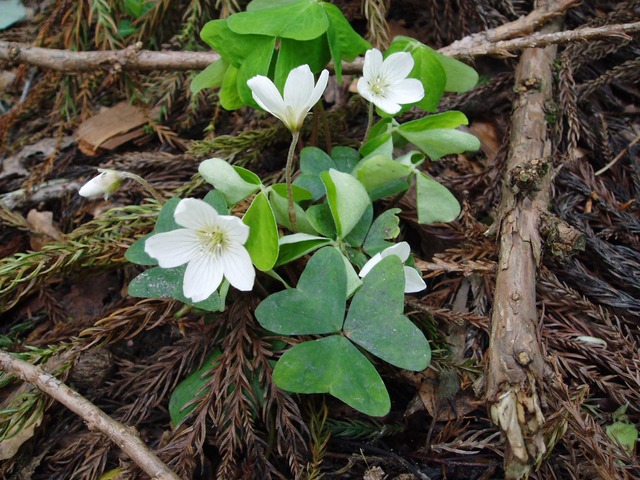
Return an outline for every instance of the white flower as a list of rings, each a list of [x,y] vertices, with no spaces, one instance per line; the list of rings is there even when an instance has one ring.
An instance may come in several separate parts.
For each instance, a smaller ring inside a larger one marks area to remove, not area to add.
[[[238,217],[219,215],[212,206],[199,199],[187,198],[179,202],[174,213],[174,220],[183,228],[150,236],[145,243],[145,252],[157,260],[161,268],[173,268],[187,263],[183,284],[183,294],[194,302],[204,301],[218,288],[224,277],[236,288],[246,292],[253,288],[255,273],[249,254],[244,246],[249,234],[249,228]]]
[[[376,264],[380,262],[382,259],[392,255],[399,257],[402,262],[405,262],[408,258],[410,254],[410,245],[406,242],[401,242],[391,246],[373,256],[363,267],[359,274],[360,278],[364,278]],[[404,266],[405,278],[405,293],[414,293],[425,289],[426,285],[418,272],[413,268],[408,266]]]
[[[315,105],[322,95],[327,85],[329,73],[326,69],[321,72],[318,82],[314,85],[314,77],[308,65],[302,65],[292,70],[289,74],[285,83],[283,98],[273,82],[269,78],[260,75],[253,77],[246,82],[252,91],[252,96],[259,106],[281,120],[291,132],[299,131],[309,110]]]
[[[120,187],[121,184],[125,177],[118,171],[107,169],[97,169],[101,173],[82,186],[79,191],[79,195],[89,198],[97,197],[103,195],[105,200]]]
[[[376,49],[366,51],[363,69],[363,77],[359,79],[357,86],[358,91],[363,98],[372,103],[385,112],[391,114],[399,112],[402,104],[408,104],[420,101],[424,96],[424,89],[420,80],[412,78],[406,78],[414,67],[414,60],[409,52],[399,52],[391,54],[383,61],[382,53]]]

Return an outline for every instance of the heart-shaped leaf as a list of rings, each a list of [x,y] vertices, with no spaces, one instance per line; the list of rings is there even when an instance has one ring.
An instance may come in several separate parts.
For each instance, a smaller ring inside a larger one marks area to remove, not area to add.
[[[223,193],[229,205],[234,205],[243,200],[260,189],[261,184],[259,179],[255,174],[244,169],[245,175],[241,175],[237,168],[232,166],[227,162],[219,158],[212,158],[203,161],[199,166],[198,171],[207,182]],[[252,177],[246,180],[246,172],[251,173]]]
[[[447,188],[428,176],[422,173],[417,173],[416,178],[417,207],[418,213],[418,220],[421,224],[440,222],[450,222],[456,219],[460,213],[461,209],[459,202]]]
[[[344,238],[353,229],[360,219],[367,207],[371,202],[368,194],[365,188],[356,178],[349,174],[330,169],[329,171],[321,173],[321,178],[325,186],[327,193],[327,199],[336,227],[338,238]]]
[[[374,256],[376,254],[389,247],[395,245],[391,242],[387,242],[386,240],[394,238],[398,236],[400,232],[399,223],[399,217],[396,215],[402,211],[398,208],[394,208],[384,212],[375,219],[368,233],[363,246],[364,251],[370,256]]]
[[[331,243],[331,240],[327,238],[303,233],[298,233],[291,235],[284,236],[279,239],[280,248],[279,251],[279,256],[275,266],[283,265],[303,256]]]
[[[314,0],[296,0],[298,1],[278,5],[271,8],[252,9],[248,11],[234,14],[228,18],[228,25],[231,30],[239,34],[258,34],[297,40],[311,40],[322,35],[328,29],[328,19],[319,3]]]
[[[186,265],[173,268],[167,268],[155,267],[143,272],[132,280],[128,286],[128,294],[135,297],[144,298],[171,298],[207,311],[220,311],[224,309],[224,302],[221,298],[218,292],[214,292],[208,299],[200,302],[193,302],[184,296],[183,291],[183,281]]]
[[[267,271],[272,269],[278,257],[279,245],[279,237],[277,224],[270,204],[265,193],[260,191],[256,196],[243,218],[243,222],[250,228],[249,236],[245,244],[245,247],[249,253],[252,261],[257,268],[262,271]]]
[[[206,88],[212,88],[221,86],[227,69],[229,65],[225,60],[221,58],[196,75],[191,81],[190,88],[192,94],[196,94]]]
[[[377,371],[361,352],[347,339],[336,334],[318,340],[310,341],[296,345],[283,354],[274,368],[273,379],[276,385],[288,391],[299,393],[329,393],[362,413],[373,416],[384,416],[390,411],[390,399],[385,386]]]
[[[271,295],[261,302],[255,312],[256,317],[262,326],[266,329],[276,333],[288,335],[323,334],[338,332],[342,327],[346,305],[347,279],[344,264],[339,252],[332,247],[325,247],[317,252],[310,260],[300,278],[297,288],[285,290]]]
[[[353,298],[344,326],[344,334],[351,340],[376,356],[400,368],[418,371],[425,369],[430,361],[430,347],[424,335],[408,318],[403,315],[405,278],[404,270],[401,260],[396,255],[390,255],[379,262],[363,279],[363,285]]]

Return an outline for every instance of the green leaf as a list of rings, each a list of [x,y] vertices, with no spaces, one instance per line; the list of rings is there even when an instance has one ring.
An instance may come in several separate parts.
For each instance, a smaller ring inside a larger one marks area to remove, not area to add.
[[[430,116],[403,124],[396,128],[397,133],[418,147],[432,159],[436,160],[446,155],[478,150],[480,146],[480,142],[474,135],[453,129],[468,122],[467,118],[460,112],[452,111]]]
[[[268,8],[272,8],[278,6],[283,6],[298,2],[300,0],[253,0],[247,5],[246,10],[249,11],[258,10]]]
[[[244,104],[240,97],[237,85],[238,69],[235,65],[229,65],[225,74],[219,95],[220,95],[220,102],[223,108],[227,110],[235,110],[244,106]]]
[[[202,40],[219,53],[224,60],[228,63],[239,68],[246,58],[257,48],[262,44],[272,42],[273,38],[262,35],[241,35],[230,30],[226,19],[211,20],[205,24],[200,33]]]
[[[336,170],[346,173],[351,173],[360,160],[361,158],[360,154],[355,148],[340,146],[334,146],[331,151],[331,158],[335,164]]]
[[[478,73],[471,67],[451,57],[434,52],[437,58],[440,62],[445,72],[447,81],[446,80],[445,91],[461,93],[468,91],[475,87],[478,81]]]
[[[423,173],[419,173],[416,177],[417,207],[419,223],[423,224],[439,222],[451,222],[457,218],[461,210],[459,202],[447,188]]]
[[[134,0],[124,0],[124,13],[136,19],[139,18],[152,8],[155,2],[156,1]]]
[[[133,26],[132,22],[128,19],[119,19],[117,25],[117,30],[119,35],[123,38],[125,38],[137,31],[137,28]]]
[[[337,237],[335,223],[332,216],[331,210],[327,202],[325,202],[320,204],[309,207],[306,212],[307,218],[313,229],[325,237],[334,239]]]
[[[360,412],[373,416],[384,416],[390,411],[390,399],[385,386],[377,371],[358,349],[347,339],[336,335],[296,345],[283,354],[276,365],[273,374],[274,383],[279,387],[295,393],[329,393]]]
[[[181,199],[175,197],[168,200],[163,206],[159,214],[153,231],[133,243],[125,253],[125,257],[129,262],[140,265],[157,265],[158,261],[149,256],[144,250],[144,243],[149,237],[157,233],[165,232],[181,228],[175,221],[174,216],[175,210]]]
[[[373,136],[370,132],[367,142],[360,148],[360,153],[365,158],[376,155],[381,155],[389,157],[393,157],[393,147],[394,149],[392,134],[390,131],[386,131],[377,136]]]
[[[407,178],[411,172],[411,168],[393,160],[389,157],[384,155],[376,155],[365,158],[356,168],[355,173],[358,179],[366,189],[372,201],[389,196],[409,188]]]
[[[299,280],[297,288],[285,290],[271,295],[261,302],[255,311],[255,315],[261,325],[266,329],[279,334],[292,335],[325,334],[339,331],[343,324],[346,302],[347,277],[344,265],[339,252],[332,247],[325,247],[317,252],[309,261]]]
[[[26,15],[26,10],[21,1],[19,0],[7,0],[0,2],[1,7],[0,20],[0,30],[3,30],[15,23],[23,19]]]
[[[239,34],[258,34],[297,40],[311,40],[322,35],[328,29],[328,19],[322,8],[316,0],[299,0],[294,2],[282,4],[271,8],[254,9],[244,12],[236,13],[228,18],[228,25],[231,30]]]
[[[279,240],[278,229],[273,211],[265,193],[260,191],[256,196],[242,219],[245,224],[250,227],[250,232],[245,247],[249,253],[254,264],[260,271],[267,271],[272,269],[278,257],[279,247]]]
[[[301,65],[307,64],[313,73],[318,73],[326,66],[330,59],[329,48],[327,44],[326,36],[322,36],[308,41],[301,41],[284,38],[281,39],[275,69],[274,83],[280,91],[283,91],[286,80],[291,70]]]
[[[219,215],[229,215],[229,211],[226,200],[224,196],[220,191],[216,190],[212,190],[205,196],[203,200],[214,208]]]
[[[282,196],[279,192],[279,189],[272,189],[269,198],[277,223],[291,231],[292,227],[289,218],[289,212],[288,199],[286,193]],[[318,232],[311,224],[305,212],[300,205],[294,202],[294,208],[296,215],[296,224],[298,232],[314,235]],[[294,191],[294,200],[296,195],[295,190]]]
[[[424,335],[408,318],[403,315],[405,276],[402,263],[398,257],[392,255],[381,260],[363,279],[363,285],[353,298],[344,326],[344,332],[346,337],[378,357],[400,368],[417,371],[425,369],[430,362],[431,352],[429,345]]]
[[[194,400],[203,396],[206,392],[202,390],[212,376],[210,372],[217,363],[222,351],[215,349],[205,360],[201,368],[195,371],[177,385],[170,398],[168,407],[172,423],[174,427],[178,426],[196,407]],[[190,402],[192,405],[185,408]]]
[[[311,200],[313,199],[313,195],[306,188],[300,187],[296,185],[292,185],[292,190],[294,202],[298,203]],[[287,189],[285,183],[279,183],[271,186],[272,190],[276,192],[282,197],[287,198]]]
[[[331,240],[327,238],[303,233],[298,233],[284,236],[279,239],[279,256],[275,266],[283,265],[297,259],[318,249],[331,243]]]
[[[360,219],[356,225],[344,239],[346,243],[353,247],[360,247],[364,241],[367,234],[371,226],[373,218],[373,207],[370,203],[366,208]]]
[[[238,168],[240,167],[234,167],[224,160],[217,158],[211,158],[202,162],[199,166],[198,171],[206,181],[212,185],[224,195],[229,205],[235,205],[259,190],[261,185],[258,177],[245,169],[242,169],[242,176]],[[252,176],[246,175],[248,171]]]
[[[422,48],[413,53],[415,65],[413,70],[409,77],[418,79],[422,82],[425,91],[425,95],[421,101],[415,104],[424,110],[431,112],[436,111],[440,101],[444,93],[447,82],[447,76],[441,63],[433,50],[429,48]]]
[[[209,298],[203,301],[194,303],[183,295],[183,281],[186,265],[173,268],[167,268],[155,267],[145,271],[136,277],[129,283],[128,292],[130,296],[142,298],[171,298],[207,311],[221,311],[225,308],[218,292],[214,292]]]
[[[324,151],[316,147],[304,147],[300,154],[300,169],[303,174],[320,175],[323,171],[327,171],[332,168],[337,169],[338,167],[332,158]]]
[[[330,169],[329,171],[321,173],[321,178],[325,186],[327,193],[327,199],[336,227],[338,238],[344,238],[353,229],[360,219],[365,210],[370,203],[369,195],[364,187],[356,178],[349,174]]]
[[[328,2],[322,2],[321,5],[327,15],[328,23],[327,35],[329,48],[335,69],[335,72],[338,83],[342,83],[342,60],[350,61],[367,50],[372,46],[353,29],[338,7]]]
[[[191,81],[190,86],[190,91],[194,95],[206,88],[212,88],[221,86],[225,75],[229,65],[224,59],[221,58],[210,65],[204,70],[196,75]]]
[[[362,281],[359,276],[356,272],[349,258],[340,252],[345,268],[347,276],[347,290],[346,292],[347,298],[350,298],[357,289],[362,285]]]
[[[606,427],[606,433],[609,438],[616,442],[620,443],[627,452],[628,454],[633,455],[635,451],[638,438],[638,431],[635,425],[627,422],[616,422]]]
[[[385,249],[395,244],[385,240],[396,238],[400,233],[398,214],[402,211],[398,208],[393,208],[384,212],[375,219],[365,240],[363,248],[366,253],[371,257]]]
[[[266,40],[256,44],[253,50],[243,61],[239,69],[237,77],[237,89],[240,97],[245,105],[249,105],[255,108],[259,107],[253,98],[252,92],[247,83],[247,81],[257,75],[267,76],[268,75],[272,57],[274,53],[275,43],[276,39],[272,37],[266,37]]]

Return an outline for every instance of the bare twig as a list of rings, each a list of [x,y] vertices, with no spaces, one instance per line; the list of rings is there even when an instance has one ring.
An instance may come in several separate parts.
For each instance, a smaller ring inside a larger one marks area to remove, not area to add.
[[[442,53],[455,58],[460,57],[493,56],[512,56],[511,52],[519,51],[528,48],[540,48],[553,45],[591,40],[610,37],[620,37],[628,40],[630,35],[640,31],[640,22],[609,25],[598,27],[588,27],[567,31],[548,33],[544,32],[536,33],[525,37],[493,42],[489,41],[482,43],[459,43],[466,39],[455,42],[451,45],[439,50]]]
[[[0,60],[4,60],[27,63],[41,67],[68,73],[93,71],[100,68],[111,68],[117,70],[171,70],[175,71],[202,70],[221,57],[215,52],[159,51],[140,50],[139,45],[131,46],[121,50],[79,52],[35,47],[20,43],[0,41]],[[496,29],[467,37],[439,50],[439,52],[454,58],[465,58],[481,56],[513,56],[512,52],[516,52],[527,48],[537,48],[551,45],[583,41],[600,38],[617,37],[628,39],[629,35],[640,31],[640,22],[584,28],[568,31],[552,33],[537,33],[524,37],[498,41],[486,40],[523,33],[512,28],[518,21],[503,25],[505,31],[496,33]],[[362,72],[363,58],[360,57],[353,62],[343,62],[343,72],[349,74]],[[522,28],[530,28],[529,24],[525,23]]]
[[[540,344],[536,300],[536,271],[541,258],[540,217],[547,207],[551,182],[551,143],[547,136],[546,105],[552,98],[552,65],[556,51],[555,46],[542,49],[528,49],[523,52],[517,69],[515,90],[518,95],[514,102],[509,152],[496,224],[499,236],[499,257],[491,325],[491,335],[486,377],[487,399],[492,419],[500,428],[506,438],[505,467],[505,479],[526,479],[531,467],[545,452],[542,430],[544,419],[541,409],[539,395],[544,363]],[[560,27],[556,20],[545,29],[552,32]],[[539,0],[539,7],[553,4],[553,0]]]
[[[6,352],[0,350],[0,369],[6,373],[14,375],[33,385],[64,405],[82,418],[87,424],[90,429],[97,429],[107,436],[117,445],[143,470],[154,479],[165,480],[180,480],[177,476],[145,445],[134,430],[114,420],[85,398],[51,375],[46,373],[41,369]]]

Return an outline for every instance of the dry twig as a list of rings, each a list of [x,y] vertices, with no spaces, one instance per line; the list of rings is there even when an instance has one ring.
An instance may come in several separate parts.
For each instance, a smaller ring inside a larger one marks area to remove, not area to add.
[[[84,419],[90,429],[97,429],[106,435],[128,455],[148,474],[154,479],[167,480],[180,480],[141,440],[134,430],[114,420],[85,398],[70,388],[53,376],[44,372],[40,368],[22,360],[4,351],[0,351],[0,368],[6,373],[12,374],[33,385],[61,403]]]
[[[506,438],[505,467],[505,479],[518,479],[526,477],[532,464],[544,454],[545,448],[541,430],[544,420],[540,405],[539,392],[543,374],[543,359],[540,344],[536,303],[536,272],[541,256],[541,239],[538,229],[541,213],[546,211],[551,181],[551,143],[547,136],[545,105],[551,99],[552,77],[551,67],[555,57],[556,47],[542,49],[528,49],[522,54],[516,73],[516,97],[511,130],[510,153],[508,157],[496,225],[500,243],[498,269],[492,317],[491,336],[487,372],[487,399],[492,419],[501,429]],[[552,4],[551,0],[540,0],[539,9]],[[555,22],[546,29],[558,29]]]

